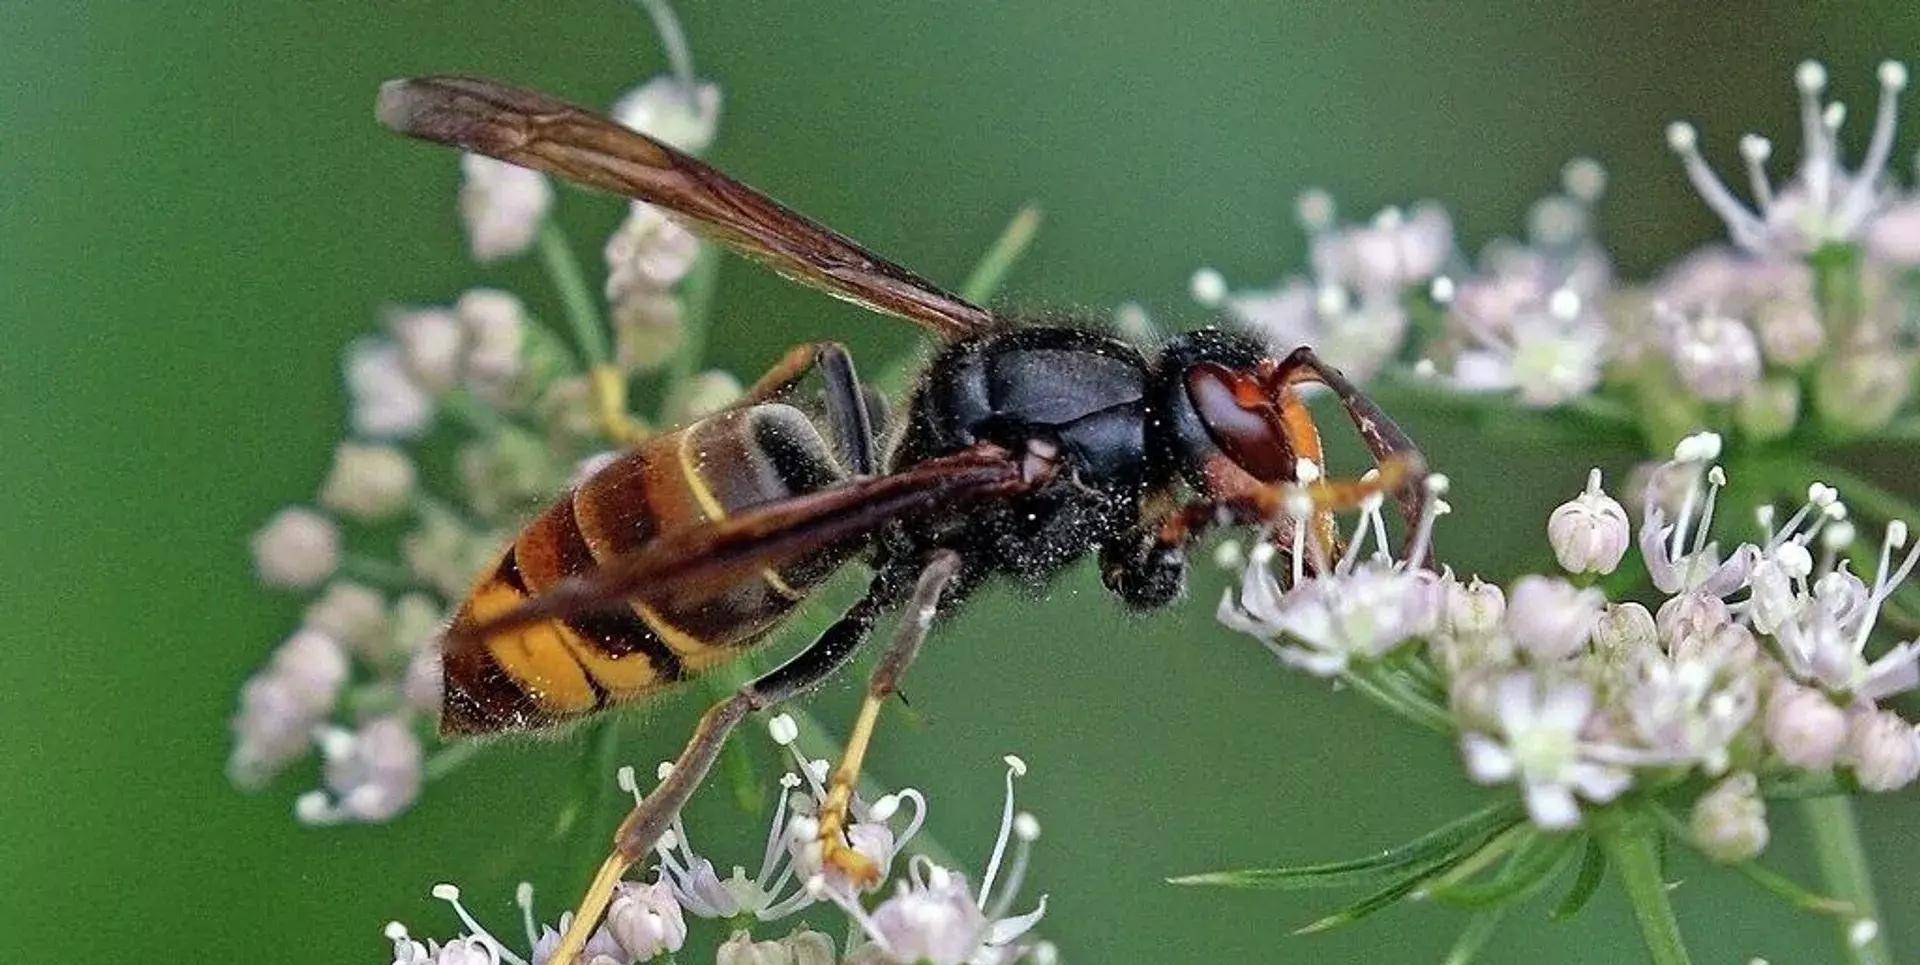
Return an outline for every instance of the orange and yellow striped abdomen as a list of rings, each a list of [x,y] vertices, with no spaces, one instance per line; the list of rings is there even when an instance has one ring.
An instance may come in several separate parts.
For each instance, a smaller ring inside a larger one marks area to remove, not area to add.
[[[552,620],[475,641],[452,642],[442,657],[444,690],[441,730],[454,735],[549,728],[613,705],[641,699],[737,656],[766,635],[845,559],[846,551],[830,551],[729,583],[717,584],[664,612],[636,601],[626,610]],[[645,441],[599,470],[528,525],[458,611],[456,627],[502,614],[557,582],[618,555],[642,551],[657,532],[714,521],[752,506],[820,489],[845,477],[816,428],[795,408],[775,403],[742,407]]]

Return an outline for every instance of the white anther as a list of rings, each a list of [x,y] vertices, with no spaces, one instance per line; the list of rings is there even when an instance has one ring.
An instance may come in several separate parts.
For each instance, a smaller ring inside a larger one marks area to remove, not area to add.
[[[1838,496],[1837,490],[1819,481],[1815,481],[1809,485],[1807,492],[1808,501],[1817,507],[1824,508],[1834,502]]]
[[[1666,140],[1671,149],[1680,153],[1691,153],[1697,148],[1697,132],[1693,125],[1687,122],[1677,121],[1669,124],[1666,129]]]
[[[1255,565],[1264,566],[1270,563],[1276,552],[1275,547],[1271,544],[1263,541],[1256,544],[1249,554],[1249,560]]]
[[[1313,188],[1302,192],[1296,200],[1296,214],[1302,226],[1310,232],[1319,232],[1332,226],[1335,215],[1335,205],[1332,196],[1323,189]]]
[[[1429,285],[1429,295],[1434,302],[1444,305],[1452,302],[1457,293],[1457,284],[1451,277],[1444,275],[1435,277]]]
[[[1425,379],[1434,378],[1438,373],[1437,366],[1433,359],[1424,357],[1416,361],[1413,371],[1416,376]]]
[[[679,841],[678,833],[671,829],[667,829],[661,833],[655,847],[662,851],[669,851],[678,845]]]
[[[1707,478],[1710,484],[1723,487],[1727,485],[1727,477],[1723,467],[1716,465],[1708,469]]]
[[[1823,123],[1830,131],[1837,132],[1844,124],[1847,112],[1845,104],[1840,102],[1835,102],[1827,105],[1822,116]]]
[[[1003,757],[1003,760],[1015,776],[1022,777],[1026,775],[1028,768],[1027,764],[1023,759],[1016,755],[1008,754]]]
[[[1768,160],[1771,154],[1772,146],[1770,140],[1763,136],[1756,134],[1747,134],[1742,137],[1739,144],[1740,153],[1749,162],[1755,164],[1761,164]]]
[[[442,882],[434,885],[430,892],[432,896],[443,901],[454,902],[459,901],[461,893],[457,885]]]
[[[1228,292],[1227,282],[1220,272],[1211,268],[1201,268],[1194,273],[1190,281],[1190,294],[1195,301],[1204,306],[1211,307],[1219,305],[1225,298]]]
[[[784,747],[793,743],[798,738],[798,727],[791,715],[784,713],[775,716],[768,723],[768,728],[773,740],[779,745]]]
[[[1888,524],[1886,532],[1886,540],[1889,546],[1897,549],[1902,547],[1906,544],[1909,534],[1907,525],[1904,521],[1895,519]]]
[[[898,810],[901,801],[898,796],[893,794],[886,794],[877,799],[868,809],[868,820],[875,822],[887,822]]]
[[[659,781],[665,781],[670,777],[674,769],[674,764],[670,761],[663,761],[656,767],[656,779]]]
[[[1591,204],[1600,198],[1606,187],[1606,170],[1596,159],[1582,157],[1570,160],[1562,170],[1562,184],[1565,191],[1577,200]]]
[[[1907,84],[1909,79],[1908,71],[1905,65],[1897,61],[1888,60],[1882,62],[1877,69],[1877,75],[1881,85],[1891,91],[1903,90]]]
[[[1031,813],[1022,812],[1014,818],[1012,827],[1015,834],[1020,840],[1030,842],[1038,839],[1041,830],[1039,822]]]
[[[1306,458],[1300,458],[1296,460],[1295,475],[1297,481],[1302,484],[1309,484],[1319,480],[1322,475],[1321,467],[1313,460]]]
[[[1795,73],[1795,83],[1800,90],[1809,94],[1817,94],[1825,88],[1827,81],[1827,72],[1823,65],[1816,61],[1808,60],[1799,64]]]
[[[383,934],[390,940],[396,942],[409,940],[409,933],[405,926],[397,921],[390,921],[383,930]]]
[[[1324,285],[1318,291],[1316,297],[1316,309],[1323,316],[1340,315],[1346,313],[1350,305],[1350,298],[1345,288],[1338,285]]]
[[[1432,495],[1437,496],[1444,494],[1450,489],[1450,478],[1444,474],[1438,473],[1432,473],[1425,477],[1425,487],[1427,492]]]
[[[1580,314],[1582,302],[1580,296],[1572,290],[1567,288],[1561,288],[1554,291],[1549,298],[1549,311],[1557,318],[1570,321]]]
[[[1878,922],[1872,919],[1859,919],[1849,926],[1847,935],[1849,944],[1855,948],[1863,948],[1875,941],[1879,934],[1880,928]]]
[[[1821,536],[1822,546],[1829,550],[1837,552],[1851,546],[1856,536],[1855,528],[1851,523],[1841,522],[1827,527],[1822,531]]]
[[[636,771],[631,765],[623,765],[618,770],[616,776],[616,782],[619,789],[628,793],[635,793],[638,789]]]

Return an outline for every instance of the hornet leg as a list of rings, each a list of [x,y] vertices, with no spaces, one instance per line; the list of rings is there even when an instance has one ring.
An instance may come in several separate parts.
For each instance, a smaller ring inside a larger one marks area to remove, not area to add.
[[[859,888],[877,884],[880,872],[873,862],[850,846],[845,834],[849,806],[882,706],[897,690],[899,680],[918,654],[937,611],[942,594],[961,570],[960,556],[945,550],[936,553],[920,574],[917,584],[901,615],[892,643],[879,659],[871,675],[868,688],[840,762],[830,777],[827,797],[818,815],[823,867],[840,871]]]
[[[572,965],[603,917],[618,883],[632,865],[642,861],[701,783],[735,726],[751,711],[767,708],[806,693],[844,666],[868,636],[877,617],[896,595],[890,580],[881,578],[835,623],[802,652],[710,708],[702,717],[686,746],[663,781],[633,809],[615,834],[615,849],[598,869],[549,965]]]

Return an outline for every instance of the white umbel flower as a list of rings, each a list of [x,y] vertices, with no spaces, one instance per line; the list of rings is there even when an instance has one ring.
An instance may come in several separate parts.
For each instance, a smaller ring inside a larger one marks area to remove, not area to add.
[[[272,586],[295,589],[312,587],[326,579],[338,568],[341,558],[340,533],[337,524],[327,516],[303,507],[282,508],[250,539],[256,573],[261,581]]]
[[[1529,574],[1517,581],[1508,595],[1505,626],[1516,646],[1538,663],[1553,663],[1568,660],[1583,652],[1601,612],[1606,598],[1596,589],[1576,587],[1564,580]]]
[[[407,506],[412,497],[416,481],[416,468],[404,451],[390,445],[343,442],[335,449],[333,463],[318,495],[321,505],[350,518],[366,522],[377,521],[391,517]]]
[[[345,380],[351,403],[350,418],[353,431],[359,435],[379,439],[408,438],[421,434],[431,422],[435,412],[435,399],[410,371],[400,348],[385,339],[370,338],[356,341],[347,350],[344,369]]]
[[[1794,256],[1808,254],[1824,245],[1857,241],[1886,207],[1885,176],[1893,145],[1899,96],[1909,82],[1906,67],[1890,60],[1879,67],[1881,94],[1867,151],[1856,171],[1847,171],[1839,160],[1839,131],[1846,112],[1840,103],[1821,103],[1828,82],[1825,68],[1809,60],[1798,66],[1794,80],[1799,91],[1803,154],[1795,177],[1776,191],[1764,171],[1772,149],[1767,139],[1751,134],[1741,140],[1741,153],[1748,169],[1757,211],[1738,200],[1707,164],[1699,149],[1694,126],[1678,121],[1667,128],[1668,145],[1680,156],[1690,181],[1711,209],[1726,223],[1731,239],[1741,247],[1758,253]]]
[[[231,724],[235,742],[228,762],[228,775],[235,785],[247,790],[261,787],[288,763],[306,754],[312,729],[332,711],[350,672],[348,656],[330,635],[308,627],[295,634],[277,649],[265,669],[250,679],[241,690],[240,707]]]
[[[473,259],[483,264],[520,254],[532,244],[552,204],[554,192],[545,177],[534,171],[478,154],[465,154],[462,158],[463,181],[459,196],[459,207]]]
[[[607,910],[604,928],[633,961],[647,961],[660,955],[679,951],[687,936],[687,926],[681,907],[670,887],[663,883],[621,882]]]
[[[1895,713],[1861,706],[1854,709],[1849,715],[1847,743],[1842,755],[1843,762],[1853,769],[1856,780],[1864,790],[1879,792],[1898,790],[1912,783],[1920,774],[1920,730]]]
[[[404,714],[374,718],[353,731],[335,727],[322,727],[315,738],[325,759],[326,791],[313,791],[296,801],[295,816],[306,824],[376,823],[390,820],[406,810],[419,794],[423,778],[424,749]]]
[[[1470,777],[1481,784],[1519,782],[1532,823],[1548,831],[1570,828],[1580,824],[1579,798],[1599,804],[1611,801],[1631,784],[1631,774],[1625,768],[1608,762],[1609,749],[1586,743],[1581,737],[1594,706],[1594,693],[1585,683],[1575,680],[1547,680],[1530,673],[1514,673],[1497,682],[1494,698],[1499,730],[1495,734],[1469,733],[1462,738],[1462,751]]]
[[[1754,859],[1765,849],[1770,836],[1764,800],[1759,795],[1757,781],[1753,774],[1742,772],[1725,778],[1694,802],[1688,826],[1692,843],[1711,860],[1723,863],[1738,863]]]

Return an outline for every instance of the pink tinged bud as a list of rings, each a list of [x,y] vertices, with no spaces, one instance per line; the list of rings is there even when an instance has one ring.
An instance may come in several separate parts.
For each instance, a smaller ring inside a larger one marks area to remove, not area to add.
[[[257,576],[268,585],[298,589],[317,585],[337,569],[341,557],[340,536],[337,525],[326,516],[302,507],[287,507],[278,513],[252,537],[251,544]]]
[[[1505,624],[1516,644],[1536,661],[1554,662],[1571,658],[1584,648],[1601,613],[1604,597],[1598,590],[1577,588],[1560,579],[1529,575],[1516,582],[1509,596]]]
[[[1893,711],[1872,710],[1861,706],[1850,715],[1847,743],[1844,755],[1845,762],[1853,768],[1856,779],[1864,790],[1876,792],[1893,791],[1906,786],[1920,776],[1920,732]]]
[[[463,182],[459,197],[459,209],[467,234],[471,253],[476,261],[488,262],[520,254],[532,244],[553,200],[552,188],[542,175],[515,165],[474,154],[465,154],[462,159]]]
[[[1782,760],[1795,767],[1815,771],[1829,769],[1836,761],[1847,739],[1847,716],[1820,691],[1789,682],[1781,682],[1774,690],[1767,708],[1764,724],[1766,740]]]
[[[1920,201],[1909,200],[1889,208],[1877,216],[1868,227],[1864,241],[1868,253],[1876,260],[1902,267],[1920,266]]]
[[[1739,863],[1756,857],[1765,849],[1770,837],[1764,802],[1759,795],[1757,781],[1751,773],[1742,772],[1726,778],[1695,802],[1690,817],[1689,826],[1692,843],[1711,860],[1723,863]]]
[[[1710,314],[1678,326],[1672,349],[1675,369],[1683,383],[1696,395],[1707,402],[1728,402],[1737,398],[1759,379],[1762,372],[1760,345],[1752,331],[1738,319]]]
[[[1601,489],[1601,473],[1595,468],[1590,474],[1586,490],[1574,499],[1558,507],[1551,515],[1547,526],[1549,541],[1561,566],[1569,572],[1577,574],[1604,574],[1612,572],[1622,559],[1631,541],[1631,527],[1624,507]]]
[[[687,927],[681,907],[667,883],[642,884],[629,882],[621,884],[608,910],[605,928],[634,961],[646,961],[664,953],[678,952],[687,937]]]

